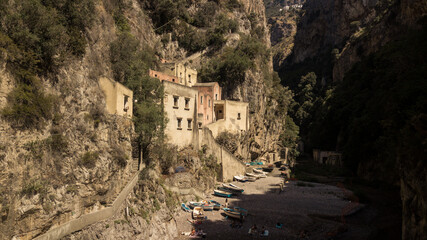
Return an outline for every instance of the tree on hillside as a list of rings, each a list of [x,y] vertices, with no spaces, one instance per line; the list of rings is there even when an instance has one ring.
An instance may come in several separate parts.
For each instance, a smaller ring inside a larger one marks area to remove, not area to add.
[[[316,84],[316,75],[313,71],[303,76],[302,75],[300,82],[296,91],[297,94],[295,96],[296,104],[294,108],[294,118],[300,127],[306,122],[310,119],[311,113],[315,98],[313,91]]]
[[[153,67],[156,63],[153,50],[148,47],[141,49],[138,40],[129,33],[122,33],[110,46],[110,54],[115,80],[121,82],[132,90],[134,94],[134,110],[133,108],[135,131],[137,134],[136,140],[139,147],[139,157],[143,158],[145,161],[149,161],[148,156],[149,148],[155,141],[163,139],[163,127],[165,122],[165,118],[162,110],[161,101],[164,95],[163,87],[160,81],[149,77],[148,72],[149,68]]]

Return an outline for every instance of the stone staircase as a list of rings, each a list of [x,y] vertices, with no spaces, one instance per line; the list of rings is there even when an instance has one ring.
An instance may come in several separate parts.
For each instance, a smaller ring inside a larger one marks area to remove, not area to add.
[[[131,181],[131,180],[135,173],[139,171],[138,166],[138,159],[133,159],[131,163],[130,162],[131,168],[131,174],[128,179],[127,178],[126,184]],[[105,206],[108,207],[112,207],[112,206],[114,202],[117,198],[121,192],[115,192],[110,198],[108,202]]]

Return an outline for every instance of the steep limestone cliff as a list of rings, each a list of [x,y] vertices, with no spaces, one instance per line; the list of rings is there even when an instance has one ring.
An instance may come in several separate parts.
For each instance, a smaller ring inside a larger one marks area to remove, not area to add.
[[[295,86],[306,73],[313,72],[323,81],[317,86],[320,93],[323,87],[324,94],[317,103],[320,108],[313,110],[316,118],[310,128],[312,140],[316,137],[316,144],[325,148],[342,150],[347,156],[346,161],[352,162],[352,166],[360,177],[371,180],[382,180],[394,185],[400,181],[403,212],[403,239],[421,239],[425,232],[425,197],[421,189],[425,181],[424,177],[425,167],[420,152],[424,142],[415,140],[424,134],[423,115],[425,108],[418,108],[418,102],[424,102],[425,84],[420,84],[426,72],[421,70],[426,62],[420,58],[426,50],[420,43],[425,41],[425,17],[427,13],[426,1],[307,1],[302,9],[303,13],[299,22],[292,53],[279,69],[284,84]],[[325,87],[334,89],[325,91]],[[395,94],[401,96],[396,99]],[[409,132],[413,133],[409,138]]]

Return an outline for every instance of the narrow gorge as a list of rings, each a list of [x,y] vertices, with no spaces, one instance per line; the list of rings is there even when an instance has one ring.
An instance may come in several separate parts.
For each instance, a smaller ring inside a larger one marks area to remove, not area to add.
[[[231,232],[245,240],[249,224],[257,223],[270,228],[270,239],[403,239],[423,239],[427,235],[426,178],[426,128],[427,84],[426,57],[427,4],[421,0],[347,0],[341,1],[323,0],[64,0],[0,0],[0,239],[188,239],[183,233],[199,226],[190,221],[180,208],[182,203],[213,198],[212,192],[240,176],[251,175],[253,169],[271,171],[265,179],[245,183],[246,193],[225,201],[223,206],[245,206],[250,211],[241,229],[227,229],[236,222],[227,217],[207,215],[207,239],[233,239]],[[264,199],[278,208],[271,218],[255,207],[264,203]],[[355,199],[359,205],[345,213],[334,213]],[[287,219],[279,225],[280,214]]]

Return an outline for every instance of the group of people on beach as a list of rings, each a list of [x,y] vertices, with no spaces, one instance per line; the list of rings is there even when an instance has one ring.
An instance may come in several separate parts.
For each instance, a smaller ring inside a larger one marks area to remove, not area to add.
[[[256,236],[258,233],[258,229],[255,223],[250,229],[249,228],[248,234],[252,236]],[[261,230],[260,235],[262,237],[268,237],[269,235],[269,231],[263,226]]]

